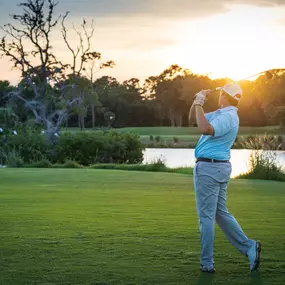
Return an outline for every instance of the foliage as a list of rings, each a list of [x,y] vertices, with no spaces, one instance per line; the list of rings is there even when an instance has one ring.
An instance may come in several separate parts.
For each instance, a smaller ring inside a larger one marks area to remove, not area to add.
[[[173,141],[176,145],[179,141],[179,138],[177,137],[173,137]]]
[[[115,114],[113,112],[109,111],[108,111],[104,113],[104,117],[105,121],[107,124],[108,128],[110,128],[112,124],[115,120]]]
[[[63,168],[72,169],[76,169],[83,168],[83,166],[79,164],[75,161],[71,160],[67,160],[63,165]]]
[[[42,160],[28,164],[25,164],[25,167],[32,168],[51,168],[52,166],[51,162],[50,161],[46,159],[42,159]]]
[[[236,146],[241,148],[250,149],[261,150],[259,149],[266,150],[285,150],[285,137],[284,137],[280,135],[266,135],[260,136],[254,135],[256,136],[249,136],[246,138],[241,138],[236,142]]]
[[[55,147],[56,159],[57,162],[62,163],[68,159],[75,161],[82,165],[89,165],[97,163],[109,163],[113,162],[118,163],[138,163],[142,161],[143,157],[143,147],[139,140],[138,136],[130,134],[125,134],[112,131],[111,132],[81,133],[63,133]]]
[[[80,29],[75,27],[70,31],[68,27],[68,12],[56,19],[54,14],[58,4],[51,0],[25,0],[19,4],[22,12],[11,16],[11,22],[2,27],[5,33],[0,44],[0,54],[7,57],[21,73],[21,83],[14,87],[7,81],[0,81],[0,106],[2,112],[8,108],[13,120],[7,119],[7,111],[5,122],[25,122],[31,120],[44,126],[51,143],[54,138],[53,134],[58,132],[63,125],[82,128],[109,126],[117,128],[121,127],[148,126],[188,126],[188,113],[195,94],[201,90],[221,86],[231,81],[228,77],[213,80],[207,75],[196,74],[175,64],[156,75],[149,76],[142,85],[137,77],[121,82],[111,76],[96,77],[98,71],[107,68],[113,68],[115,63],[111,61],[103,62],[101,53],[93,50],[94,21],[89,22],[83,19]],[[241,126],[256,126],[279,125],[281,130],[285,131],[285,103],[284,99],[285,75],[284,70],[280,69],[272,69],[273,79],[267,80],[265,76],[260,76],[254,81],[242,81],[243,94],[242,99],[238,107]],[[62,40],[71,56],[71,62],[62,62],[56,54],[53,42],[53,33],[57,30],[61,30]],[[207,99],[204,108],[206,112],[215,111],[218,107],[218,91]],[[68,40],[72,36],[77,37],[77,45],[73,46]],[[106,114],[111,114],[115,121],[106,120]],[[0,110],[0,126],[2,120]]]
[[[55,20],[55,10],[58,4],[52,0],[26,0],[18,5],[21,9],[21,13],[12,15],[11,16],[12,23],[5,24],[2,28],[5,34],[0,43],[0,55],[6,56],[21,73],[22,81],[13,92],[9,94],[14,101],[19,102],[25,106],[33,115],[35,121],[39,122],[45,126],[47,136],[50,144],[54,142],[54,134],[58,132],[63,124],[67,121],[71,111],[76,104],[77,110],[80,115],[80,120],[83,125],[82,118],[86,109],[84,105],[86,100],[92,101],[92,105],[96,104],[89,94],[93,95],[92,88],[87,93],[80,83],[80,79],[91,61],[93,64],[101,59],[101,54],[92,50],[91,44],[94,33],[94,21],[92,21],[91,30],[88,29],[88,22],[83,18],[80,32],[74,26],[74,31],[78,40],[78,45],[75,49],[68,40],[68,30],[65,21],[67,19],[69,12],[60,17]],[[72,63],[61,62],[55,53],[51,42],[53,38],[53,32],[59,28],[59,19],[61,19],[61,29],[62,39],[72,56]],[[108,67],[112,67],[114,63],[111,61],[100,64],[99,70]],[[30,96],[27,97],[27,90]]]
[[[84,168],[85,169],[90,169],[119,170],[126,171],[159,172],[163,172],[183,174],[192,175],[193,173],[193,169],[189,167],[174,168],[170,168],[166,167],[164,160],[158,159],[148,164],[125,164],[103,163],[86,166],[81,165],[74,161],[70,160],[67,161],[63,164],[58,163],[52,164],[48,159],[44,159],[37,162],[26,164],[21,166],[28,168],[59,168],[80,169]]]
[[[24,164],[23,160],[21,156],[16,150],[12,150],[6,155],[6,159],[5,164],[6,165],[11,168],[19,168],[23,166]]]
[[[48,153],[49,149],[46,141],[44,136],[41,135],[35,131],[23,131],[25,132],[20,132],[15,136],[8,136],[5,144],[1,147],[3,151],[8,155],[13,151],[15,151],[18,153],[25,163],[31,163],[35,161],[39,161],[43,159],[48,159]]]
[[[19,132],[17,136],[8,136],[6,143],[0,145],[0,161],[5,161],[7,156],[13,151],[17,152],[25,164],[32,164],[36,163],[45,166],[47,160],[53,163],[65,163],[68,168],[75,166],[75,162],[82,165],[88,165],[96,163],[140,163],[143,158],[143,146],[139,140],[138,136],[131,134],[126,134],[113,131],[109,131],[94,133],[96,132],[65,133],[60,136],[55,144],[51,146],[43,135],[37,130],[31,131],[27,131]]]
[[[250,169],[248,173],[240,175],[238,178],[245,179],[257,179],[268,180],[285,181],[285,169],[283,169],[276,164],[276,155],[272,154],[272,153],[256,151],[252,153],[250,158],[249,169]]]
[[[175,168],[170,168],[166,167],[164,162],[161,160],[157,160],[152,163],[148,164],[134,164],[136,165],[128,164],[98,164],[90,166],[91,169],[102,169],[115,170],[136,171],[159,172],[165,172],[183,174],[192,175],[193,173],[193,169],[189,167]]]
[[[285,69],[273,69],[270,73],[274,76],[270,80],[266,80],[266,76],[261,76],[253,83],[253,87],[251,95],[258,104],[262,109],[266,117],[269,124],[279,124],[281,130],[285,131],[285,95],[284,91],[285,81]]]
[[[156,137],[155,135],[155,140],[157,143],[161,142],[161,136],[157,135]]]
[[[104,169],[115,170],[134,171],[141,171],[160,172],[169,172],[169,168],[168,170],[164,165],[153,163],[155,164],[149,164],[145,165],[139,164],[132,165],[124,164],[119,165],[115,164],[99,164],[91,166],[92,169]]]
[[[0,127],[5,128],[3,129],[11,128],[15,128],[18,124],[19,119],[18,117],[11,106],[7,105],[8,106],[0,108]]]

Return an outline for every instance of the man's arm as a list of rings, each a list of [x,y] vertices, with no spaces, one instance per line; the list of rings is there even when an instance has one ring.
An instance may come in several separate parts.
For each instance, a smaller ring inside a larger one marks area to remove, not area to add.
[[[209,123],[205,116],[204,111],[201,105],[195,105],[193,103],[192,107],[194,105],[196,116],[196,120],[201,134],[206,135],[214,135],[214,130],[213,126]]]
[[[204,113],[203,107],[206,98],[209,93],[211,93],[211,90],[203,90],[201,91],[195,95],[195,99],[189,113],[189,120],[194,113],[195,115],[197,124],[201,134],[206,135],[214,135],[215,132],[213,127],[212,126],[208,121]]]
[[[195,123],[197,123],[196,121],[196,117],[195,106],[194,101],[190,109],[188,119],[189,123],[197,124]]]

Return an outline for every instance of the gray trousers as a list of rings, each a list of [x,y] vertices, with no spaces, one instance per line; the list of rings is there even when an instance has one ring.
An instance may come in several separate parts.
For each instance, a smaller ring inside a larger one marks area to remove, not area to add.
[[[226,206],[226,192],[232,169],[230,163],[221,163],[199,162],[195,165],[194,172],[194,184],[196,196],[196,206],[199,219],[201,248],[201,266],[206,267],[212,267],[214,263],[213,254],[214,231],[215,225],[215,220],[233,246],[235,246],[241,253],[245,255],[253,244],[253,241],[247,238],[247,237],[234,217],[229,212]]]

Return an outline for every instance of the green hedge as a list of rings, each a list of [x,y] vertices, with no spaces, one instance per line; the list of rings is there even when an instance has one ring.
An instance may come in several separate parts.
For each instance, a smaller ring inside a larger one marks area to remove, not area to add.
[[[13,152],[15,156],[17,153],[23,162],[29,163],[35,161],[39,161],[45,158],[47,158],[48,154],[48,148],[44,137],[34,132],[23,132],[18,135],[14,136],[8,136],[5,144],[2,142],[0,142],[0,152],[2,155],[0,159],[4,162]]]
[[[104,132],[89,132],[67,133],[62,134],[54,145],[48,145],[44,136],[34,132],[29,132],[21,133],[16,136],[8,137],[5,144],[0,143],[0,161],[5,162],[13,151],[13,157],[17,154],[19,159],[23,161],[23,163],[28,164],[44,160],[54,163],[64,164],[67,161],[73,161],[86,166],[98,163],[127,163],[132,164],[141,163],[143,159],[143,152],[144,148],[137,135],[126,133],[121,133],[113,131],[108,131]]]

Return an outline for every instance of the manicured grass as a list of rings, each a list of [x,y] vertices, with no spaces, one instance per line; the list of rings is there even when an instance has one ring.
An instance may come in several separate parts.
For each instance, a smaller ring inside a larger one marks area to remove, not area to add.
[[[285,235],[284,208],[285,198],[284,183],[260,181],[233,180],[229,186],[228,205],[249,237],[261,239],[264,248],[262,268],[260,274],[250,274],[247,259],[236,251],[228,242],[219,229],[216,230],[215,259],[217,272],[212,278],[199,272],[199,240],[198,225],[195,210],[195,199],[191,176],[177,174],[76,169],[0,169],[0,226],[1,230],[0,243],[0,285],[49,284],[93,285],[98,284],[197,284],[201,285],[214,284],[236,285],[245,284],[266,284],[283,285],[285,273]]]
[[[188,128],[190,127],[135,127],[130,128],[126,128],[116,129],[114,130],[119,130],[123,132],[132,132],[137,134],[141,136],[149,136],[151,135],[156,136],[158,135],[167,137],[180,136],[187,136],[191,135],[195,136],[199,135],[198,128],[194,127]],[[253,135],[260,134],[264,135],[265,133],[270,134],[280,134],[283,132],[279,128],[279,126],[269,126],[265,127],[240,127],[239,135]],[[64,130],[73,131],[80,131],[80,129],[74,128],[62,129]],[[83,131],[95,131],[92,129],[86,129]],[[101,129],[95,129],[96,131]]]
[[[133,132],[138,134],[142,136],[156,135],[167,136],[173,136],[194,135],[199,135],[198,128],[194,128],[183,127],[179,128],[163,127],[140,127],[136,128],[127,128],[119,129],[126,132]],[[281,132],[278,126],[269,126],[267,127],[240,127],[239,134],[240,135],[247,135],[266,134],[264,133],[271,134],[280,134]]]
[[[199,133],[198,128],[192,127],[191,128],[185,127],[178,128],[178,127],[173,128],[171,127],[135,127],[133,128],[128,128],[116,129],[117,131],[126,132],[131,132],[136,134],[140,136],[141,142],[147,146],[154,147],[160,147],[160,144],[164,144],[168,145],[172,147],[188,147],[193,148],[198,141],[200,137]],[[246,138],[251,135],[260,135],[271,134],[282,135],[282,131],[280,130],[279,126],[269,126],[267,127],[240,127],[238,136],[240,140],[244,140]],[[160,142],[155,146],[155,139],[156,135],[160,137]],[[70,128],[67,130],[75,132],[80,130],[75,128]],[[174,137],[178,139],[177,143],[173,144]],[[95,131],[90,129],[86,129],[83,131]],[[153,136],[153,141],[149,140],[151,135]],[[100,129],[95,129],[96,132]]]
[[[199,133],[198,128],[190,128],[184,127],[180,128],[162,127],[149,127],[143,128],[127,128],[119,129],[123,132],[130,132],[138,134],[140,136],[141,140],[144,144],[148,145],[153,142],[150,141],[150,136],[152,135],[155,141],[155,136],[160,136],[160,141],[167,144],[173,143],[174,137],[179,141],[176,143],[176,147],[193,147],[198,141],[200,137]],[[240,127],[238,135],[239,139],[244,139],[249,136],[252,135],[278,134],[282,134],[282,133],[278,126],[276,127],[262,127],[258,128],[252,127]]]

